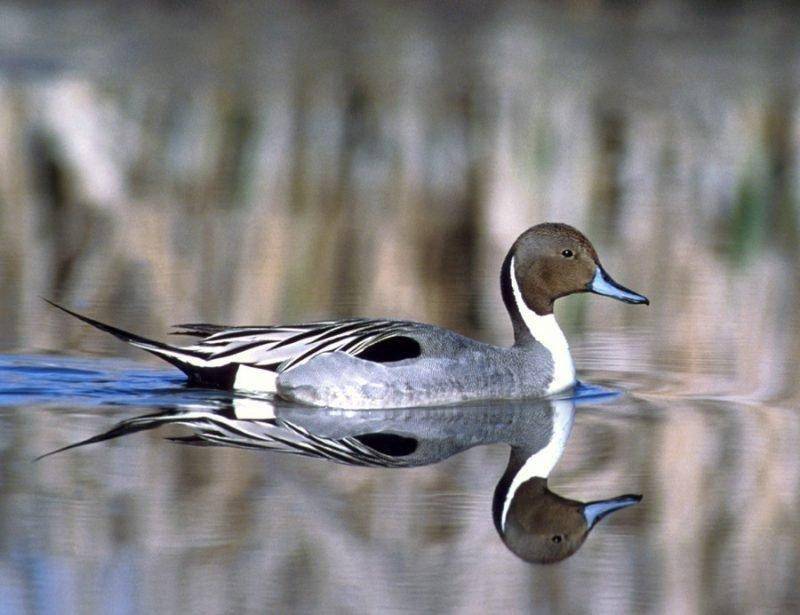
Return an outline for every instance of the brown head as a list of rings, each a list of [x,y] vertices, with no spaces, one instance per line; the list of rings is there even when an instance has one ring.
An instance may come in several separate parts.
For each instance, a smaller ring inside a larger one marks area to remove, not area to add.
[[[498,527],[502,538],[509,549],[522,559],[534,563],[555,563],[572,555],[581,547],[592,528],[603,518],[612,512],[639,503],[641,495],[626,495],[606,500],[584,503],[562,497],[548,490],[546,478],[533,478],[522,485],[514,495],[503,527]]]
[[[501,274],[501,286],[504,300],[513,320],[518,319],[520,312],[526,308],[541,316],[552,314],[554,300],[573,293],[592,292],[630,303],[649,303],[647,298],[616,283],[605,271],[601,265],[596,251],[588,239],[580,232],[569,225],[558,223],[543,223],[530,228],[517,239],[506,257]]]

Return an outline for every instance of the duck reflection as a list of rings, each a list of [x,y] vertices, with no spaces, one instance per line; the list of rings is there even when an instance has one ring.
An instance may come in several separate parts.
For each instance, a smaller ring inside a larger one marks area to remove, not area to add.
[[[551,563],[565,559],[576,552],[599,521],[611,513],[639,502],[642,496],[630,494],[586,503],[562,497],[548,489],[548,477],[564,451],[572,428],[577,403],[588,396],[578,391],[571,397],[554,400],[521,400],[426,408],[366,410],[353,411],[300,406],[239,396],[177,406],[161,412],[126,419],[102,434],[48,453],[44,456],[170,424],[188,425],[193,435],[168,438],[181,444],[226,446],[274,451],[312,457],[349,465],[388,468],[408,468],[435,464],[474,446],[498,443],[510,445],[508,466],[496,486],[493,499],[493,520],[500,537],[512,552],[528,562]]]

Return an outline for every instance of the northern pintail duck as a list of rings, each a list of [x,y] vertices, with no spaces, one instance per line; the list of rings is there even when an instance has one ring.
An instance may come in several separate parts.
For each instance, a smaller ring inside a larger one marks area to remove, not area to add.
[[[575,405],[583,400],[571,396],[558,399],[513,400],[470,403],[463,406],[370,410],[354,412],[238,397],[214,407],[211,400],[126,419],[104,433],[63,448],[50,454],[172,424],[188,425],[194,435],[169,438],[180,443],[224,446],[289,453],[348,465],[395,469],[432,465],[475,446],[502,443],[511,446],[508,464],[494,491],[491,514],[501,539],[512,552],[528,562],[545,563],[557,562],[575,553],[599,521],[611,513],[641,501],[641,495],[629,494],[588,502],[564,498],[548,489],[548,477],[565,450],[575,416]]]
[[[488,399],[516,399],[546,396],[563,390],[575,383],[575,371],[568,344],[553,315],[554,301],[572,293],[591,292],[634,304],[648,303],[647,298],[616,283],[604,270],[591,243],[583,234],[566,224],[546,223],[529,228],[514,242],[503,263],[500,276],[502,296],[513,325],[515,343],[510,349],[480,342],[441,327],[409,321],[359,318],[285,326],[224,326],[205,324],[178,325],[175,333],[202,338],[197,344],[181,347],[150,340],[56,306],[83,321],[162,358],[184,371],[192,384],[221,388],[269,392],[286,400],[310,405],[356,409],[425,406]]]

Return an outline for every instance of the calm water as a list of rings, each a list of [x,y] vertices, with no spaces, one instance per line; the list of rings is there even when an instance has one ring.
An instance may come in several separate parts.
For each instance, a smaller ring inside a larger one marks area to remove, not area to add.
[[[187,446],[164,439],[202,434],[203,417],[255,412],[261,403],[212,391],[185,388],[177,372],[119,360],[37,355],[6,355],[0,358],[0,445],[2,452],[0,599],[3,613],[78,612],[365,612],[608,611],[776,611],[797,608],[800,537],[796,519],[800,422],[793,411],[777,406],[691,388],[681,374],[588,370],[581,377],[604,387],[583,389],[571,436],[549,483],[562,496],[585,501],[632,492],[644,494],[643,502],[602,520],[576,555],[551,567],[525,563],[506,549],[492,525],[491,497],[509,455],[501,437],[473,436],[474,420],[494,431],[526,414],[495,413],[467,420],[432,419],[447,439],[470,437],[476,446],[439,463],[415,469],[353,467],[261,450]],[[36,456],[102,433],[126,420],[156,414],[167,424],[129,423],[117,438],[76,448],[33,463]],[[332,436],[354,413],[339,413],[310,428],[323,435]],[[591,344],[576,351],[591,363]],[[624,394],[593,396],[612,389]]]

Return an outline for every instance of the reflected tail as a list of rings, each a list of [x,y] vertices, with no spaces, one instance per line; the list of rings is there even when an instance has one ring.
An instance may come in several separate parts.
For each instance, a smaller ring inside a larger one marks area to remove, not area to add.
[[[102,433],[43,454],[35,458],[34,461],[39,461],[52,455],[88,445],[105,441],[138,432],[153,429],[164,424],[176,422],[176,415],[172,412],[167,412],[136,417],[120,422],[109,430]]]

